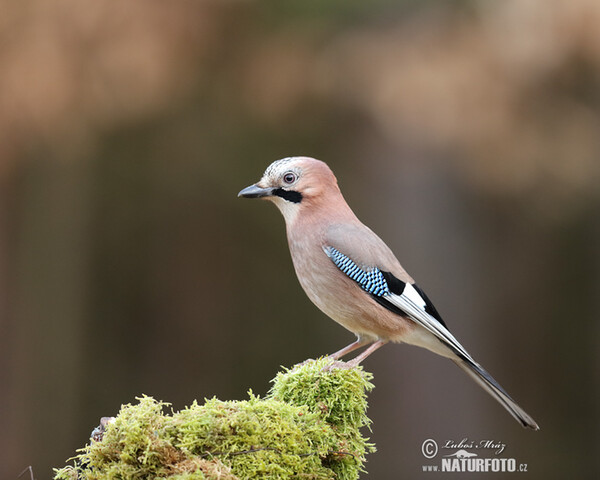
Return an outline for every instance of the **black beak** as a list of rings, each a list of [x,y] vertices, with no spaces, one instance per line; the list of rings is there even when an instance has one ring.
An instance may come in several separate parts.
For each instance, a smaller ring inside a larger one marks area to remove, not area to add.
[[[270,196],[273,194],[273,188],[264,188],[260,187],[256,184],[254,184],[245,188],[238,193],[238,197],[253,198],[258,198]]]

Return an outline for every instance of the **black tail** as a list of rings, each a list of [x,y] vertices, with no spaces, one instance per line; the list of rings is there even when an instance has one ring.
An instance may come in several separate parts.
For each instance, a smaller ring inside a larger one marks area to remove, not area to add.
[[[532,417],[525,412],[508,394],[488,372],[475,362],[470,359],[461,356],[453,361],[470,376],[494,398],[518,421],[525,427],[535,430],[539,430],[539,426]]]

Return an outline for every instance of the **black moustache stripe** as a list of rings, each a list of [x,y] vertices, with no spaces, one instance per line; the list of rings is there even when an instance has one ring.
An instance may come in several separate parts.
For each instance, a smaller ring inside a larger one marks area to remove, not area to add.
[[[294,203],[300,203],[303,197],[301,193],[297,191],[291,190],[285,190],[282,188],[278,188],[273,190],[272,194],[280,197],[287,201]]]

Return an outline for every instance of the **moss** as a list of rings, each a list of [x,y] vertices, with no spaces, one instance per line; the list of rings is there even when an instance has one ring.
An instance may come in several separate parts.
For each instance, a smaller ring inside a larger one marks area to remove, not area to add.
[[[366,415],[367,405],[367,394],[373,387],[371,374],[363,371],[361,367],[346,369],[341,362],[333,363],[328,357],[314,361],[308,361],[301,365],[277,374],[268,397],[290,404],[306,406],[311,412],[318,412],[320,416],[332,429],[337,440],[336,454],[331,454],[325,459],[339,478],[347,479],[358,478],[358,470],[362,470],[365,454],[376,450],[361,433],[361,427],[370,427],[371,421]],[[343,368],[335,368],[339,363]]]
[[[236,401],[207,400],[201,405],[196,402],[179,412],[166,412],[169,405],[146,396],[139,398],[137,404],[123,406],[116,418],[107,424],[102,434],[79,452],[72,465],[55,471],[55,479],[68,480],[114,480],[161,479],[177,480],[290,479],[294,478],[350,480],[358,478],[367,453],[375,449],[361,434],[360,428],[371,424],[365,413],[367,407],[366,392],[372,389],[371,376],[360,368],[346,369],[336,367],[327,359],[319,359],[279,373],[273,381],[273,386],[267,397],[262,399],[250,393],[248,400]]]

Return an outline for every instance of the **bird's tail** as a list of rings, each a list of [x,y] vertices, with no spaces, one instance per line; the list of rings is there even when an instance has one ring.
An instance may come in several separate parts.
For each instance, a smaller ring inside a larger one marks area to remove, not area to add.
[[[525,427],[535,430],[539,430],[539,426],[532,417],[525,412],[508,394],[488,372],[470,358],[461,355],[453,358],[453,361],[491,395],[495,399],[518,421]]]

